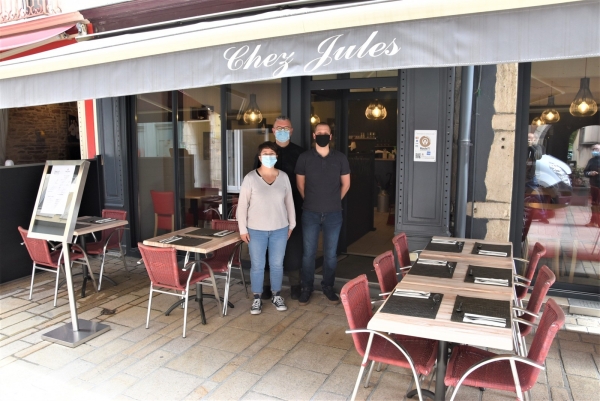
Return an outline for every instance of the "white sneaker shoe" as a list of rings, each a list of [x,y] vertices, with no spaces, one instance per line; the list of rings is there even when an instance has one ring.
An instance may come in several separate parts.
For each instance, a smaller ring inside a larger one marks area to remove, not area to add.
[[[284,300],[280,295],[274,295],[272,298],[272,303],[278,311],[285,311],[287,310],[287,306],[285,305]]]
[[[260,298],[254,298],[251,308],[250,313],[254,315],[260,314],[262,310],[262,302]]]

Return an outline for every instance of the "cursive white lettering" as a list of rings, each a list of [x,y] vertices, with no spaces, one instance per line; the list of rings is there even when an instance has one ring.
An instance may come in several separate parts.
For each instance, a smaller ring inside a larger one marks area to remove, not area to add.
[[[235,47],[228,48],[224,53],[224,58],[228,60],[227,66],[231,70],[236,70],[242,67],[245,63],[241,59],[249,50],[249,46],[246,45],[241,47],[236,51],[229,57],[227,55],[230,50],[235,49]]]
[[[369,49],[368,54],[372,57],[377,57],[383,54],[386,47],[386,43],[381,42],[374,45]]]
[[[320,43],[317,49],[318,53],[322,54],[322,56],[311,61],[305,65],[304,70],[306,72],[311,72],[321,67],[329,64],[332,60],[330,56],[334,46],[337,41],[343,34],[333,36],[326,39]],[[330,45],[324,50],[320,50],[328,43],[326,42],[331,41]],[[312,68],[311,66],[314,62],[315,64]]]

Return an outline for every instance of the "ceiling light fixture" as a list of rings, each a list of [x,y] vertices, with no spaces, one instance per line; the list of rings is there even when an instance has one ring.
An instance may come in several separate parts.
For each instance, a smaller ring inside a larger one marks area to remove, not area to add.
[[[314,113],[314,109],[311,105],[311,107],[310,124],[314,126],[315,125],[319,124],[321,120],[320,121],[320,117],[316,114]]]
[[[365,111],[365,116],[370,120],[381,120],[385,119],[387,115],[387,111],[385,107],[377,100],[376,101],[369,104]]]
[[[243,119],[246,124],[259,124],[263,119],[262,114],[257,104],[256,99],[256,95],[251,93],[250,97],[250,101],[248,109],[244,112]]]
[[[554,97],[552,94],[552,83],[550,84],[551,92],[548,98],[547,108],[543,111],[540,118],[546,124],[550,124],[558,122],[560,120],[560,116],[559,112],[555,108],[554,101]]]
[[[539,126],[544,124],[544,123],[540,117],[537,117],[533,119],[531,125]]]
[[[595,115],[598,109],[597,103],[595,101],[589,88],[590,82],[590,78],[587,77],[587,59],[585,60],[585,67],[584,78],[581,78],[580,83],[580,88],[570,106],[570,113],[576,117],[587,117]]]

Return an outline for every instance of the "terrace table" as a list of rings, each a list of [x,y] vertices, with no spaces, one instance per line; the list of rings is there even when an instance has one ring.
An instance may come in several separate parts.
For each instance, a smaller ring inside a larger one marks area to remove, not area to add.
[[[444,382],[448,357],[448,342],[464,343],[476,346],[490,347],[506,350],[513,350],[512,314],[511,310],[514,293],[512,285],[507,287],[469,283],[465,282],[469,264],[473,265],[508,270],[512,276],[513,268],[512,253],[507,257],[484,256],[471,254],[475,242],[487,242],[478,240],[453,238],[451,239],[465,242],[462,252],[456,253],[425,251],[421,253],[420,258],[453,261],[457,262],[452,278],[441,278],[422,276],[408,273],[397,285],[396,289],[420,291],[443,294],[439,309],[434,319],[381,312],[387,303],[397,297],[391,294],[374,315],[366,328],[382,332],[406,335],[436,340],[439,342],[437,360],[435,400],[444,400],[446,388]],[[451,320],[452,313],[457,309],[456,300],[458,296],[486,300],[507,301],[506,315],[510,317],[510,325],[504,328],[474,324]],[[508,245],[508,243],[488,242],[497,245]],[[410,302],[412,298],[403,298]],[[433,238],[448,239],[440,237]]]
[[[223,237],[216,237],[209,235],[195,235],[190,233],[199,230],[197,227],[188,227],[183,229],[152,238],[143,241],[143,245],[165,248],[174,248],[181,251],[191,252],[197,254],[207,254],[229,245],[238,243],[241,239],[238,231]],[[174,236],[183,236],[189,238],[196,238],[207,239],[208,241],[198,245],[192,246],[173,243],[164,243],[160,241]],[[168,309],[164,314],[167,315],[178,306],[185,302],[183,300],[179,300]],[[189,296],[195,298],[199,292],[202,284],[196,283],[196,294]],[[202,323],[206,324],[205,316],[202,314]],[[208,294],[203,297],[214,297],[214,295]],[[231,303],[227,305],[232,308],[235,306]]]

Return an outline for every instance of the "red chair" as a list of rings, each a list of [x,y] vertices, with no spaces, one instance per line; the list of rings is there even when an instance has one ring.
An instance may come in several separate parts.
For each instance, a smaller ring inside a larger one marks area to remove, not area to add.
[[[106,254],[108,250],[118,250],[119,256],[122,260],[125,270],[128,271],[125,256],[125,252],[123,251],[121,242],[125,228],[123,227],[118,227],[116,228],[112,228],[101,231],[100,239],[98,241],[86,244],[86,253],[89,255],[102,255],[102,258],[98,283],[98,290],[101,289],[102,280]],[[102,218],[112,218],[120,220],[127,220],[127,212],[122,210],[102,209]]]
[[[153,292],[157,292],[183,298],[184,304],[183,338],[186,336],[187,312],[189,297],[189,285],[196,284],[197,292],[196,296],[200,305],[202,317],[204,312],[201,293],[198,289],[201,281],[209,279],[211,280],[219,311],[221,311],[221,306],[215,279],[212,269],[202,261],[195,261],[187,263],[183,269],[179,269],[177,262],[177,252],[175,248],[158,248],[146,246],[138,242],[138,247],[142,256],[143,261],[151,281],[147,317],[146,328],[148,328],[151,308],[152,296]],[[197,263],[203,264],[203,268],[201,272],[195,272],[194,268]],[[163,289],[154,289],[158,287]]]
[[[386,251],[386,252],[378,256],[374,259],[373,264],[378,280],[383,299],[387,299],[388,295],[393,292],[398,282],[393,252],[391,251]]]
[[[245,280],[241,262],[241,255],[243,240],[236,243],[219,249],[214,252],[214,256],[207,260],[211,267],[214,273],[220,273],[225,276],[215,276],[217,277],[226,278],[223,305],[223,315],[227,314],[229,290],[231,281],[231,273],[232,269],[239,269],[247,297],[249,296],[247,286]],[[211,228],[218,230],[227,230],[239,232],[239,227],[237,221],[219,220],[211,220]]]
[[[523,338],[529,334],[534,326],[545,297],[549,289],[554,283],[556,278],[553,272],[544,264],[539,270],[534,287],[526,307],[525,309],[517,307],[513,307],[513,310],[523,314],[512,319],[518,326],[520,335],[517,339],[517,345],[521,355],[527,355],[527,350],[526,343]]]
[[[396,262],[397,268],[402,274],[404,277],[408,271],[411,267],[410,253],[408,245],[407,237],[405,233],[401,233],[393,237],[392,241],[394,249],[396,256]]]
[[[163,229],[171,232],[175,230],[175,220],[174,218],[175,214],[174,193],[171,191],[161,192],[152,190],[150,191],[155,214],[155,222],[154,235],[156,238],[158,229]]]
[[[540,370],[544,370],[544,363],[548,352],[555,336],[564,323],[565,317],[563,312],[553,299],[549,299],[529,351],[527,357],[511,354],[500,355],[467,345],[459,345],[454,348],[446,371],[445,384],[455,388],[450,401],[453,401],[459,389],[462,384],[473,387],[486,388],[516,392],[519,400],[523,399],[522,391],[528,392],[536,383]]]
[[[23,239],[25,245],[33,262],[33,266],[29,300],[32,300],[32,295],[35,273],[36,269],[50,272],[56,274],[56,280],[54,298],[54,306],[57,306],[57,296],[59,281],[60,270],[64,269],[63,248],[50,250],[47,240],[28,238],[28,230],[19,226],[18,229]],[[85,265],[91,270],[88,258],[78,245],[72,243],[71,248],[76,250],[69,254],[71,266],[76,263]]]
[[[513,260],[528,264],[523,275],[515,275],[515,280],[514,281],[516,298],[515,302],[517,306],[522,307],[522,299],[524,299],[527,294],[529,287],[535,273],[539,261],[546,253],[546,248],[538,242],[536,242],[531,255],[529,261],[519,258],[513,258]]]
[[[346,333],[352,334],[355,347],[363,359],[351,399],[355,399],[359,384],[369,360],[373,361],[364,387],[368,386],[374,363],[379,362],[411,369],[416,386],[416,391],[422,401],[422,391],[420,387],[420,376],[427,375],[431,372],[436,358],[437,346],[437,341],[422,339],[414,337],[395,335],[388,335],[366,328],[373,315],[370,299],[367,278],[364,274],[344,284],[340,294],[350,329]]]

